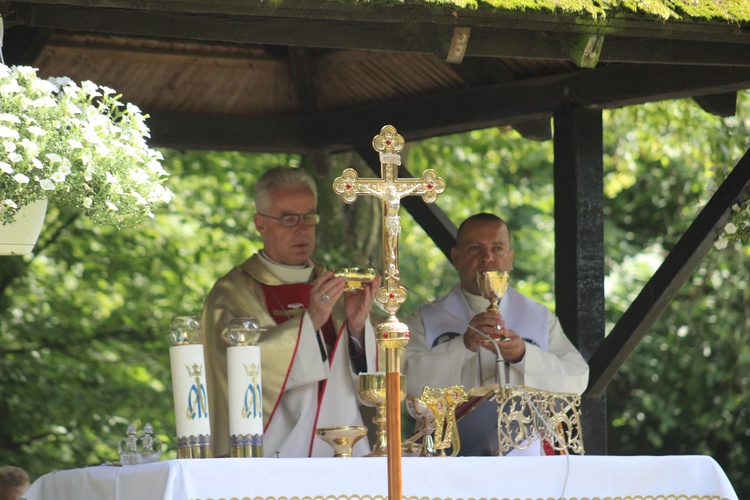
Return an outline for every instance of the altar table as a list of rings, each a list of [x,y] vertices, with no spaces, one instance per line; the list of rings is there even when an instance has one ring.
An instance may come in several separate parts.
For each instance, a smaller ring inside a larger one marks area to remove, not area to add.
[[[554,500],[737,500],[737,496],[723,471],[711,457],[703,456],[552,456],[546,457],[402,457],[402,493],[405,500]],[[32,500],[386,500],[388,492],[387,457],[359,458],[274,459],[262,458],[184,459],[121,467],[107,465],[49,473],[35,481],[24,498]]]

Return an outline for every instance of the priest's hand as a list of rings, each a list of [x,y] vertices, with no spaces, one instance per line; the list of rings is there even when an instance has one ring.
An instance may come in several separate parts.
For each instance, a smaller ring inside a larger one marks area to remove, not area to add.
[[[496,345],[503,359],[515,364],[522,360],[525,354],[525,341],[513,330],[507,330],[501,314],[494,312],[484,311],[473,317],[470,323],[471,328],[467,329],[463,337],[465,347],[473,352],[477,352],[480,346],[497,355]],[[476,331],[479,330],[483,335]]]
[[[364,345],[364,335],[365,323],[371,311],[376,292],[380,285],[382,277],[378,275],[373,281],[363,287],[363,290],[356,291],[345,294],[345,311],[347,324],[347,328],[351,337],[355,338],[360,344]]]
[[[464,334],[463,338],[465,347],[473,352],[477,352],[480,347],[488,347],[494,349],[491,344],[490,338],[498,338],[499,331],[504,327],[504,323],[500,314],[487,311],[483,311],[472,318],[470,322],[469,327]]]
[[[316,279],[311,289],[308,313],[316,331],[323,327],[330,316],[334,305],[344,291],[345,283],[345,279],[341,277],[335,277],[333,271],[327,271]]]
[[[502,358],[511,363],[517,363],[521,361],[525,354],[526,343],[515,330],[510,330],[503,327],[499,334],[499,338],[494,340],[499,348]],[[494,352],[492,345],[485,346]]]

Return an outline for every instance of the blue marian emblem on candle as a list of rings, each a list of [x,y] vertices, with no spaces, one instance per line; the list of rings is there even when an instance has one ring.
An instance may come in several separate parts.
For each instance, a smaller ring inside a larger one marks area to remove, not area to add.
[[[248,365],[244,365],[247,376],[250,378],[250,382],[245,392],[243,409],[242,410],[242,417],[246,419],[251,418],[262,418],[262,397],[261,388],[259,382],[259,367],[255,363]]]
[[[188,398],[187,418],[191,420],[198,418],[208,417],[208,411],[206,390],[201,380],[202,370],[202,366],[195,363],[191,367],[186,365],[188,372],[191,377],[195,377],[195,380],[189,391]]]

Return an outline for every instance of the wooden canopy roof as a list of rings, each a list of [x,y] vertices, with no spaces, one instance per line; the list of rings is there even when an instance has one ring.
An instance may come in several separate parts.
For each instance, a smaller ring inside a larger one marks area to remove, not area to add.
[[[411,140],[498,125],[513,125],[530,138],[550,138],[550,117],[564,102],[601,109],[662,99],[695,96],[713,113],[733,114],[733,92],[750,86],[750,8],[736,3],[702,0],[700,9],[685,1],[622,2],[641,6],[601,8],[595,0],[511,1],[462,6],[455,3],[286,0],[269,2],[254,0],[191,0],[145,2],[141,0],[23,0],[0,3],[0,10],[6,25],[4,51],[7,64],[25,64],[40,68],[41,76],[65,76],[111,86],[151,115],[150,125],[155,145],[179,148],[203,148],[274,152],[340,151],[366,139],[397,116],[399,131]],[[544,8],[545,2],[560,9]]]
[[[608,337],[604,337],[601,109],[690,96],[709,112],[724,116],[735,114],[737,91],[750,88],[750,2],[713,0],[602,1],[598,0],[365,1],[357,0],[19,0],[0,2],[5,31],[3,52],[6,63],[39,67],[41,76],[64,76],[110,86],[150,115],[152,145],[172,148],[301,153],[318,160],[318,168],[325,170],[325,154],[352,149],[367,157],[372,136],[385,124],[393,124],[408,141],[492,126],[513,126],[527,138],[552,139],[551,120],[555,121],[556,287],[558,316],[591,365],[592,409],[583,416],[602,427],[604,410],[598,395],[703,257],[728,219],[731,204],[749,199],[750,155],[745,156]],[[444,252],[449,253],[456,229],[439,207],[404,198],[403,204]]]

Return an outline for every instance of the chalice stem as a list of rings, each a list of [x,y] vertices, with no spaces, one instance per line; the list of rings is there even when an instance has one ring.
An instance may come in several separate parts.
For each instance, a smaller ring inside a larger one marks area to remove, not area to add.
[[[386,405],[385,401],[382,404],[376,404],[376,415],[371,421],[377,425],[377,436],[375,445],[372,450],[367,456],[387,456]]]
[[[401,441],[401,433],[400,389],[401,385],[400,378],[400,371],[399,354],[397,349],[387,348],[386,353],[386,393],[387,437],[387,446],[389,490],[389,500],[402,500]]]

